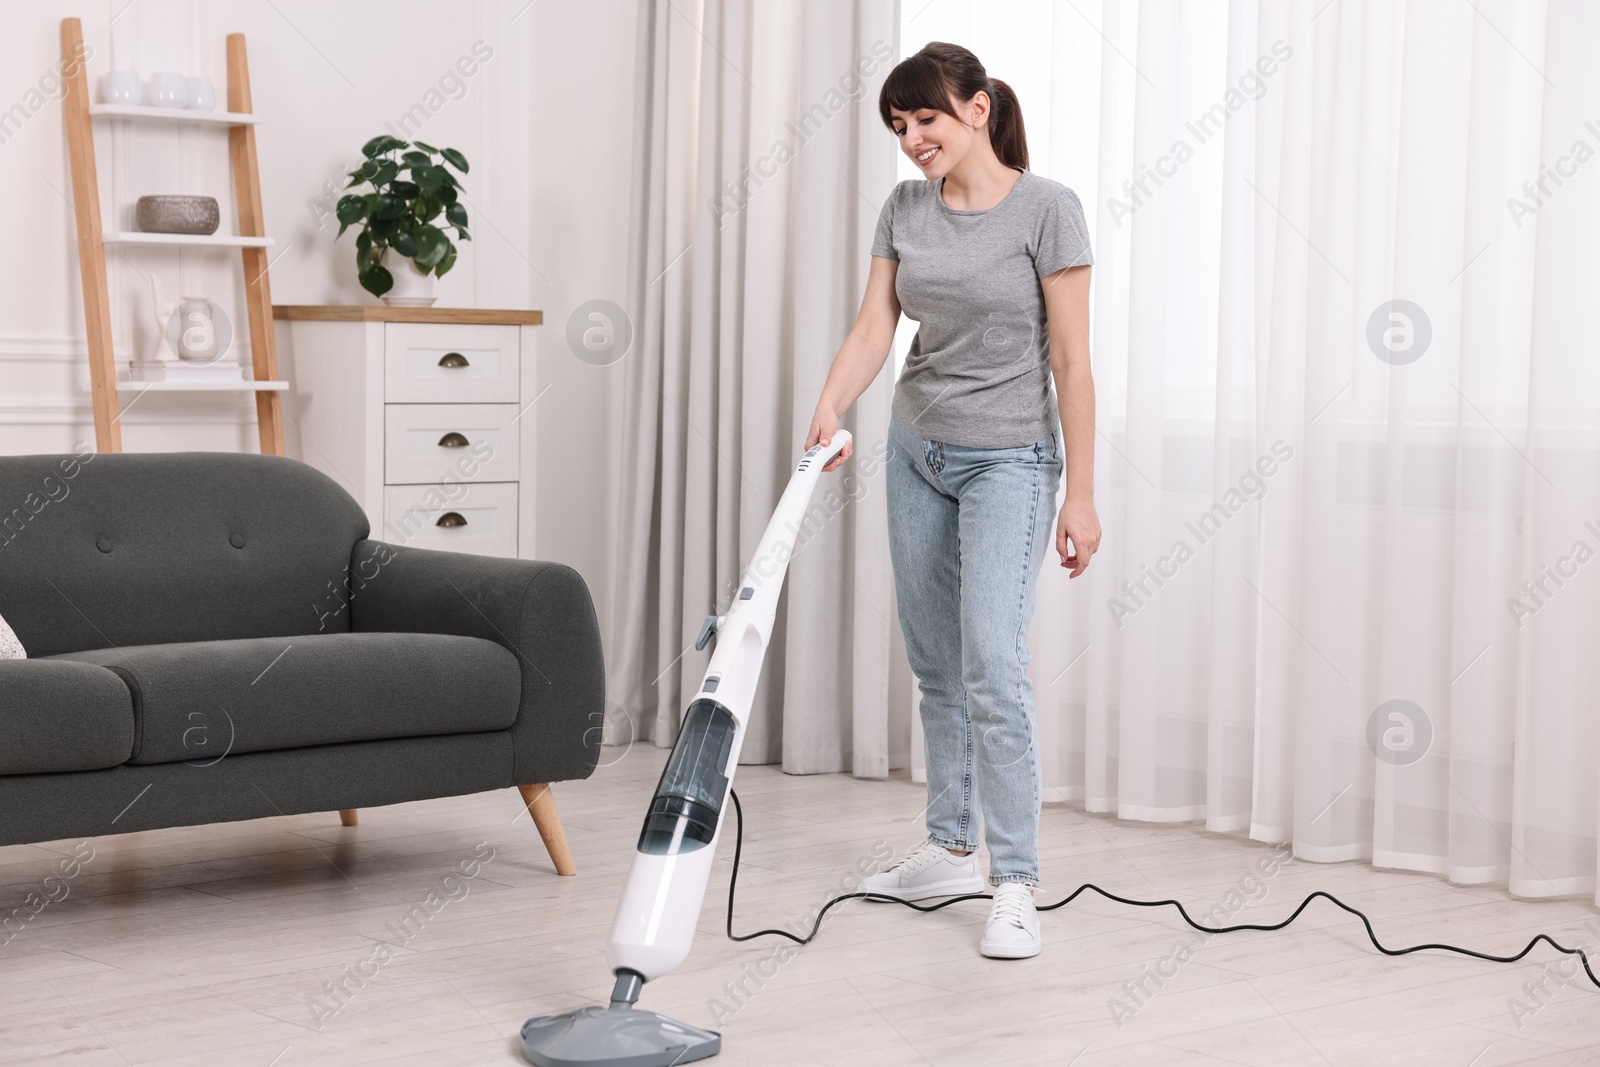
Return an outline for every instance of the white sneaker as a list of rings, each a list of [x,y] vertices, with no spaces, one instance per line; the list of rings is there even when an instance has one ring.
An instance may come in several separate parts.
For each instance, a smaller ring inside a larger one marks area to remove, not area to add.
[[[1042,948],[1032,887],[1024,883],[1009,882],[996,886],[990,914],[980,946],[981,952],[985,957],[1015,959],[1037,956]]]
[[[859,891],[874,893],[911,901],[932,897],[984,892],[985,884],[979,870],[975,851],[964,856],[957,856],[930,841],[925,841],[909,852],[901,862],[888,870],[868,877],[861,882]]]

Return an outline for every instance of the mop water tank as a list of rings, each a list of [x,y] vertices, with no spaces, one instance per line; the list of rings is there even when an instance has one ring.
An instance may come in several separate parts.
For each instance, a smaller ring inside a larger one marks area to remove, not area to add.
[[[701,698],[691,703],[671,755],[663,771],[646,816],[637,849],[648,855],[671,856],[701,848],[714,841],[728,787],[727,767],[738,723],[731,711],[713,699]]]

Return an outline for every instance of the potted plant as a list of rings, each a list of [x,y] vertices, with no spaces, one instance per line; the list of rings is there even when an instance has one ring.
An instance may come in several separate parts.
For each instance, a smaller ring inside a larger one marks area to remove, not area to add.
[[[335,210],[340,226],[336,241],[350,225],[363,224],[356,238],[358,277],[362,288],[392,304],[424,306],[433,304],[433,281],[451,269],[457,259],[457,248],[443,227],[452,227],[458,240],[470,240],[466,208],[460,201],[461,186],[452,170],[465,175],[470,167],[460,151],[381,135],[363,145],[364,163],[348,175],[347,188],[368,184],[372,192],[347,194],[340,199]],[[392,248],[402,259],[385,266],[386,253]]]

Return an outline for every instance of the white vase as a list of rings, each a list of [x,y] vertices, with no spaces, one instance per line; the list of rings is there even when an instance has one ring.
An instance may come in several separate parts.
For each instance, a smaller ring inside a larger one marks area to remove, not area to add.
[[[393,279],[393,286],[381,299],[383,303],[390,306],[411,307],[429,307],[435,302],[434,288],[435,276],[419,272],[410,258],[402,258],[396,263],[387,265]]]

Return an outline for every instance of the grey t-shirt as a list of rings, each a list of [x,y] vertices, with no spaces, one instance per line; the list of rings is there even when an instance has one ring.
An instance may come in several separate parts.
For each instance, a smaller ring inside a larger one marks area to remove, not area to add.
[[[897,260],[896,291],[903,313],[920,324],[895,390],[893,413],[923,439],[982,448],[1020,447],[1044,439],[1057,429],[1059,421],[1049,365],[1045,305],[1040,279],[1065,267],[1092,264],[1087,230],[1079,197],[1061,183],[1025,171],[1002,202],[986,210],[954,210],[942,201],[942,180],[906,180],[896,186],[882,209],[870,254]]]

